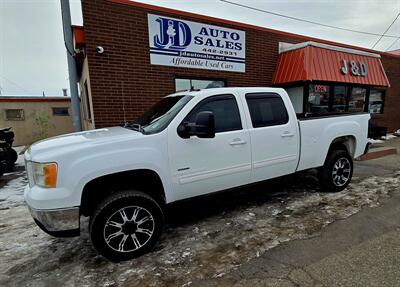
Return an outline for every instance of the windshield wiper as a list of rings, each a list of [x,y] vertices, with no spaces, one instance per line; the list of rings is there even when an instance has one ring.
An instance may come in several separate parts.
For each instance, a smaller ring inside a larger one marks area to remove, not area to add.
[[[143,133],[144,135],[145,131],[141,125],[136,123],[133,123],[125,122],[124,126],[122,127],[126,128],[141,132],[142,133]]]

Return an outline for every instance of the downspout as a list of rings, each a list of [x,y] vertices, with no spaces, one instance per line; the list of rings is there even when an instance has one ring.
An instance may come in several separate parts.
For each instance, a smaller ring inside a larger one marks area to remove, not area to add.
[[[65,45],[67,53],[67,58],[69,79],[71,99],[72,120],[74,132],[78,132],[82,130],[81,118],[80,103],[77,84],[78,81],[76,63],[74,58],[75,54],[73,43],[72,26],[71,22],[70,7],[69,0],[60,0],[61,4],[62,20]]]

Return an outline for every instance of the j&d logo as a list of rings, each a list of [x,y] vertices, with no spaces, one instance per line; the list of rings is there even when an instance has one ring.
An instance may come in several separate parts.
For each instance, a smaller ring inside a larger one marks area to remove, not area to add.
[[[181,21],[164,18],[160,17],[156,20],[159,24],[159,34],[154,36],[154,45],[158,48],[164,49],[181,50],[185,49],[186,47],[190,45],[192,38],[191,30],[189,26],[185,23]]]

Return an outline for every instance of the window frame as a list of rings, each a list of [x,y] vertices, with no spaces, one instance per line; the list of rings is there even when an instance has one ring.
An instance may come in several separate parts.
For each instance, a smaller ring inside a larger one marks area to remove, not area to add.
[[[54,116],[58,117],[58,116],[62,117],[66,117],[70,116],[69,107],[52,107],[52,116]],[[56,110],[58,109],[65,109],[67,110],[67,114],[59,114],[55,113],[55,109]]]
[[[384,114],[385,101],[386,97],[386,89],[378,88],[370,88],[368,92],[368,99],[367,112],[371,114],[371,116],[374,115],[380,115]],[[374,90],[382,92],[382,104],[381,111],[378,113],[370,113],[369,111],[370,99],[371,91]]]
[[[210,96],[202,100],[195,105],[187,114],[181,122],[180,125],[186,122],[190,122],[188,120],[191,116],[193,113],[197,113],[198,110],[201,105],[206,104],[210,102],[212,102],[216,100],[218,101],[222,100],[233,99],[239,116],[240,128],[233,129],[220,131],[215,131],[216,134],[228,132],[244,130],[243,129],[242,115],[239,107],[238,102],[235,95],[231,94],[220,94],[216,95]]]
[[[174,78],[174,82],[175,92],[184,91],[186,90],[177,90],[176,80],[186,80],[193,81],[191,80],[206,81],[219,81],[224,83],[224,86],[222,87],[227,87],[227,81],[226,79],[218,78],[208,78],[198,77],[180,76],[175,76]],[[191,90],[190,88],[189,90]]]
[[[370,87],[368,87],[357,85],[353,85],[348,88],[348,89],[346,105],[346,109],[347,113],[351,113],[352,114],[357,113],[361,113],[368,112],[369,101]],[[350,105],[349,107],[350,100],[353,94],[353,89],[356,88],[365,89],[365,93],[363,107],[362,111],[350,111],[349,109]]]
[[[332,91],[333,93],[333,86],[326,83],[321,83],[315,82],[317,83],[311,83],[307,86],[308,88],[306,102],[305,113],[308,114],[312,114],[321,116],[328,115],[333,112],[332,111],[333,97]],[[310,97],[310,92],[311,86],[314,86],[314,94],[315,92],[315,86],[323,86],[327,87],[328,99],[327,112],[325,113],[311,113],[311,111],[309,111],[310,105],[309,99]]]
[[[365,113],[369,113],[368,109],[369,105],[370,91],[374,89],[379,90],[383,92],[383,97],[381,113],[371,113],[371,116],[376,116],[383,115],[385,112],[386,99],[387,91],[387,87],[382,87],[370,86],[361,84],[340,82],[314,81],[307,81],[303,82],[296,82],[279,85],[274,85],[277,87],[281,87],[285,89],[291,87],[300,86],[304,86],[303,103],[303,112],[296,114],[299,119],[310,118],[322,117],[326,117],[338,115],[359,114]],[[345,112],[334,112],[332,111],[326,114],[322,115],[312,114],[308,112],[308,108],[309,86],[315,84],[327,85],[331,87],[330,97],[333,103],[333,87],[338,86],[343,86],[347,88],[346,105]],[[364,107],[364,111],[354,112],[348,112],[348,106],[351,92],[354,87],[366,88],[366,93]]]
[[[270,127],[287,125],[289,122],[289,114],[285,103],[283,99],[278,93],[266,92],[255,92],[253,93],[247,93],[246,92],[245,97],[247,108],[249,112],[251,127],[255,129],[262,128]],[[254,125],[250,108],[248,101],[249,97],[256,98],[276,98],[280,99],[282,103],[285,110],[286,118],[286,122],[284,123],[280,123],[269,125],[258,126],[254,126]]]
[[[13,108],[9,109],[4,109],[4,117],[5,121],[25,121],[25,113],[24,109],[18,109]],[[20,118],[9,118],[7,114],[8,111],[19,111],[21,116]]]

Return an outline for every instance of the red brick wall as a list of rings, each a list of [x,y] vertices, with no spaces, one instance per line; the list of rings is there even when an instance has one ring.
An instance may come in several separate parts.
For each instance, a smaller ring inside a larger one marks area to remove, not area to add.
[[[400,57],[394,58],[395,57],[382,56],[381,60],[387,76],[392,87],[386,90],[384,110],[384,114],[376,114],[372,115],[373,122],[380,125],[388,127],[389,131],[394,131],[400,128]]]
[[[270,86],[278,57],[278,42],[299,43],[308,39],[275,33],[263,32],[254,29],[241,27],[216,21],[206,21],[193,17],[152,10],[115,3],[105,0],[83,0],[82,6],[93,104],[94,115],[97,128],[119,124],[124,121],[124,107],[127,120],[133,120],[151,105],[165,95],[175,91],[175,76],[226,79],[228,86]],[[147,16],[148,12],[158,14],[246,31],[246,73],[214,71],[150,65],[149,47],[147,25]],[[385,58],[383,64],[392,66],[393,74],[389,76],[391,83],[400,81],[398,62]],[[387,95],[387,102],[400,107],[399,94],[400,88],[397,83],[396,92],[392,91]],[[378,120],[394,129],[394,125],[388,122],[394,120],[394,116],[386,117],[386,112],[384,118]],[[95,52],[95,47],[100,45],[105,48],[105,53],[100,55]],[[390,113],[390,107],[384,110]]]

